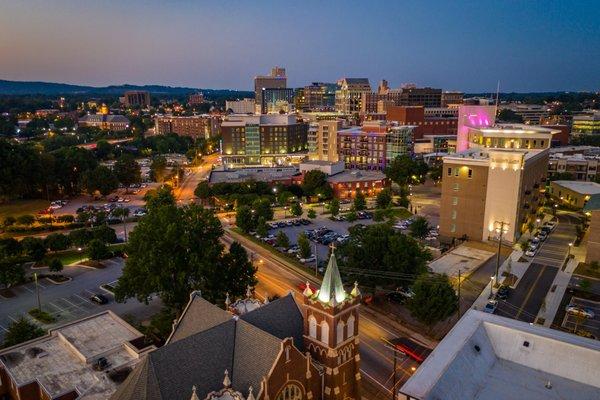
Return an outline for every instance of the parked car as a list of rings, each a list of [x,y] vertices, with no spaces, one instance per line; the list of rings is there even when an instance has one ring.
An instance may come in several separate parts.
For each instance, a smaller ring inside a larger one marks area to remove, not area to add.
[[[551,229],[549,230],[555,230],[553,229],[557,226],[557,222],[555,221],[549,221],[544,224],[544,227],[547,227]]]
[[[566,312],[573,315],[582,317],[592,319],[595,317],[595,313],[590,309],[571,304],[566,307]]]
[[[501,300],[505,300],[508,298],[510,291],[510,290],[509,286],[503,285],[501,285],[496,294],[496,297]]]
[[[527,257],[531,257],[535,256],[536,252],[536,248],[529,247],[525,253],[525,254]]]
[[[483,310],[484,312],[493,314],[496,311],[498,302],[496,301],[498,300],[489,300],[487,304],[485,306]]]
[[[299,262],[300,261],[302,263],[309,263],[314,262],[316,261],[316,257],[313,255],[309,256],[311,257],[305,258],[300,258]]]
[[[96,294],[92,296],[91,295],[90,300],[98,304],[103,305],[108,303],[110,301],[104,295],[100,294]]]
[[[395,291],[405,298],[410,298],[414,297],[415,293],[409,288],[399,287]]]
[[[547,239],[548,235],[546,231],[542,230],[539,234],[538,237],[541,241],[545,241]]]

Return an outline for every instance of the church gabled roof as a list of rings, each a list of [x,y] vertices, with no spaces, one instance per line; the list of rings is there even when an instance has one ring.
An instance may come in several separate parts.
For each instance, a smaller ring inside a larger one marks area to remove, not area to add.
[[[332,251],[318,295],[318,300],[323,303],[334,304],[343,302],[346,298],[346,293],[344,289],[334,252]]]
[[[283,339],[292,337],[296,346],[302,351],[303,318],[292,295],[285,296],[239,317],[235,317],[203,299],[197,294],[193,294],[172,335],[166,345],[145,356],[116,391],[110,400],[190,400],[192,386],[196,388],[196,395],[201,399],[223,387],[223,371],[228,370],[232,389],[241,393],[247,393],[250,387],[260,389],[262,380],[269,372],[281,351]]]

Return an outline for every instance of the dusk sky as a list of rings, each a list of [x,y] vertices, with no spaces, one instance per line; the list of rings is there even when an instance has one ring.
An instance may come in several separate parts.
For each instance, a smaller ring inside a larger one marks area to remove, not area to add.
[[[600,90],[600,1],[300,1],[141,1],[0,0],[0,79],[61,82],[91,85],[130,84],[158,84],[207,88],[251,89],[253,76],[268,73],[273,65],[286,67],[289,87],[303,86],[313,81],[333,82],[342,77],[368,77],[375,88],[379,79],[386,78],[393,88],[407,82],[465,92],[494,91],[499,79],[502,91]]]

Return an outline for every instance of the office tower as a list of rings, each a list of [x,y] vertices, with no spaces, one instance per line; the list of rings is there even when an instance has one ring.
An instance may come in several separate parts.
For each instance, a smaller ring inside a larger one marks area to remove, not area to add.
[[[254,78],[255,100],[255,111],[260,114],[263,102],[263,89],[283,89],[287,88],[287,80],[285,70],[284,68],[278,67],[277,66],[272,68],[270,75],[264,76],[257,76]]]

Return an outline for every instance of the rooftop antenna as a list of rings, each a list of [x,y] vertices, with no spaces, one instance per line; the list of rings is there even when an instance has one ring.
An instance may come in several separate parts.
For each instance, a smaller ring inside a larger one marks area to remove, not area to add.
[[[496,104],[496,109],[498,108],[499,98],[499,93],[500,81],[498,80],[497,86],[496,97],[495,106]]]

